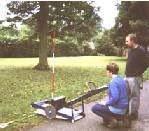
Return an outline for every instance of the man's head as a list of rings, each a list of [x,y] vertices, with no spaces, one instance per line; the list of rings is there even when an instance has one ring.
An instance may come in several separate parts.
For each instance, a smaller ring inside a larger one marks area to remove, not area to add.
[[[126,36],[126,40],[125,43],[128,47],[129,48],[135,48],[135,46],[136,46],[138,42],[137,39],[136,34],[135,34],[131,33],[133,34],[129,34]]]
[[[109,63],[106,67],[107,72],[107,76],[111,76],[110,77],[114,74],[118,74],[119,68],[117,64],[115,63]]]

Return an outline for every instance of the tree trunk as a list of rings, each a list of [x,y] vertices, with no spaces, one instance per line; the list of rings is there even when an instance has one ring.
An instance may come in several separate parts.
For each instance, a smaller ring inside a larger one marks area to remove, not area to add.
[[[39,44],[40,42],[39,49],[39,62],[34,68],[34,69],[41,70],[45,70],[49,69],[48,61],[47,58],[48,58],[47,49],[48,44],[47,41],[47,29],[48,25],[47,27],[48,10],[48,2],[46,1],[41,1],[39,2],[40,8],[40,10],[37,17],[38,28],[39,40],[40,41]]]

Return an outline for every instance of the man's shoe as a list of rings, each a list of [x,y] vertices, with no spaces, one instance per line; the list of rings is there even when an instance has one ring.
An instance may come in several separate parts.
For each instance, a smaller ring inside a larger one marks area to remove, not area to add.
[[[128,128],[131,127],[131,121],[128,115],[125,115],[123,119],[123,121],[124,127]]]
[[[107,127],[112,129],[117,127],[118,123],[117,125],[117,120],[114,118],[112,118],[110,122],[108,122],[110,123],[106,125]]]
[[[109,121],[103,118],[103,125],[107,126],[109,123]]]

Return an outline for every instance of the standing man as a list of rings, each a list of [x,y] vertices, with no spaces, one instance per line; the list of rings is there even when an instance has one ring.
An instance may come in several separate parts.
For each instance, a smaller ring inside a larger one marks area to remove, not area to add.
[[[131,119],[134,120],[138,119],[138,112],[140,101],[140,88],[142,81],[142,75],[145,69],[144,61],[145,57],[145,49],[139,45],[137,39],[136,34],[128,34],[126,37],[126,45],[127,45],[129,49],[128,52],[128,56],[127,60],[125,73],[126,75],[126,79],[128,82],[128,84],[132,94],[131,101],[132,101],[131,106]]]

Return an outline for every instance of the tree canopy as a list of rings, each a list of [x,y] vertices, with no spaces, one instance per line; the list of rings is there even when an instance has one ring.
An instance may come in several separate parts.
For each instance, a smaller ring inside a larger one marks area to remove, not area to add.
[[[119,8],[119,12],[118,16],[116,20],[115,29],[114,27],[115,32],[113,36],[114,43],[117,45],[123,46],[124,41],[125,37],[128,33],[136,33],[138,37],[140,44],[146,47],[149,45],[149,20],[149,2],[147,1],[122,1],[118,8]]]

